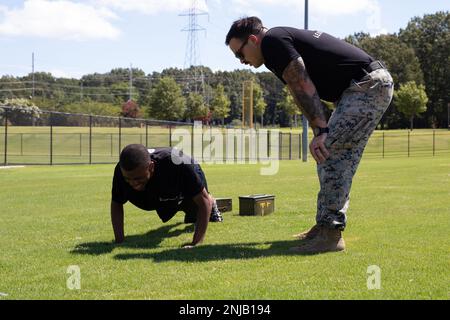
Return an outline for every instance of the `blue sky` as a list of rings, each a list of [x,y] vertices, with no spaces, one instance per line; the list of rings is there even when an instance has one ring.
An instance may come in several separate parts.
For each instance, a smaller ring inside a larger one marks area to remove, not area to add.
[[[197,7],[208,15],[198,16],[197,21],[207,32],[197,32],[199,47],[199,61],[213,70],[231,70],[248,67],[239,64],[224,44],[224,38],[232,22],[241,16],[258,15],[267,27],[282,25],[304,28],[304,0],[296,0],[138,0],[0,0],[0,75],[22,76],[31,72],[31,53],[35,52],[35,70],[50,72],[56,76],[80,78],[83,74],[98,72],[103,73],[118,67],[128,68],[131,64],[149,73],[169,67],[184,68],[188,33],[180,31],[188,25],[188,17],[178,15],[186,12],[194,1]],[[450,0],[309,0],[310,13],[309,28],[324,31],[341,38],[359,31],[369,32],[373,35],[398,32],[400,28],[404,28],[412,17],[443,10],[450,10]],[[267,70],[262,66],[261,71]]]

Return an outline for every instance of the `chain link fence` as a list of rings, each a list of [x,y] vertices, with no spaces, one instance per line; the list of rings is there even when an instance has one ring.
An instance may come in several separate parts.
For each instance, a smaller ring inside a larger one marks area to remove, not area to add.
[[[0,155],[4,156],[0,161],[3,165],[26,164],[80,164],[113,163],[118,161],[120,152],[127,144],[140,143],[149,146],[170,146],[171,131],[178,127],[185,127],[191,130],[192,124],[179,122],[161,121],[152,120],[64,113],[58,112],[41,111],[38,116],[30,116],[10,107],[0,106]]]
[[[243,160],[247,161],[251,155],[249,137],[244,137],[244,130],[236,130],[236,135],[230,138],[226,130],[219,128],[203,127],[196,131],[192,123],[176,122],[64,113],[59,112],[41,111],[37,114],[28,114],[22,110],[0,105],[0,157],[0,165],[47,164],[94,164],[117,163],[120,152],[127,144],[138,143],[151,147],[161,147],[178,146],[179,140],[176,135],[181,131],[193,141],[184,152],[194,156],[200,163],[220,154],[224,162]],[[364,157],[405,157],[450,155],[450,130],[424,130],[408,131],[381,132],[376,131],[371,137],[365,150]],[[302,158],[302,134],[297,132],[265,131],[256,131],[254,142],[257,146],[257,153],[261,154],[260,148],[267,148],[266,155],[282,160],[297,160]],[[223,138],[218,148],[214,132],[222,132]],[[259,141],[266,137],[266,146],[262,147]],[[200,147],[194,150],[195,141],[199,141]],[[217,149],[223,147],[223,153],[218,153]],[[233,152],[225,152],[233,148]]]

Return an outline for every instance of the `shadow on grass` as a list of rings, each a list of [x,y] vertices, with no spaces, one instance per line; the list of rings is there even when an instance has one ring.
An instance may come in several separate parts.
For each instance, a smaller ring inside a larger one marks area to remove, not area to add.
[[[192,233],[194,230],[194,224],[186,225],[184,229],[170,230],[184,223],[171,224],[173,225],[166,225],[154,230],[151,230],[145,234],[126,236],[124,242],[120,244],[116,244],[113,242],[90,242],[78,244],[71,252],[73,254],[101,255],[111,253],[116,248],[117,248],[152,249],[156,248],[165,238],[176,237],[184,233]]]
[[[150,252],[118,254],[113,258],[118,260],[149,259],[155,262],[176,261],[190,261],[203,262],[216,260],[235,259],[252,259],[264,257],[298,255],[300,254],[290,252],[288,248],[299,245],[298,241],[291,240],[289,241],[283,241],[223,244],[204,244],[191,249],[175,248],[157,252]],[[98,255],[109,254],[116,248],[145,249],[156,249],[163,240],[172,237],[177,237],[182,234],[187,233],[192,233],[194,230],[194,224],[186,225],[183,229],[171,230],[184,223],[180,223],[165,225],[159,228],[140,235],[133,235],[125,237],[125,241],[119,245],[112,242],[90,242],[78,244],[71,252],[73,254]]]
[[[203,245],[190,249],[179,248],[167,250],[161,252],[149,253],[118,254],[114,258],[119,260],[142,259],[150,259],[156,262],[177,261],[204,262],[216,260],[234,259],[238,260],[247,259],[253,259],[265,257],[300,255],[299,253],[294,253],[289,251],[290,248],[299,244],[299,242],[293,241],[276,241],[272,242],[250,243],[245,243],[209,245]],[[312,255],[310,254],[300,254],[303,255]]]

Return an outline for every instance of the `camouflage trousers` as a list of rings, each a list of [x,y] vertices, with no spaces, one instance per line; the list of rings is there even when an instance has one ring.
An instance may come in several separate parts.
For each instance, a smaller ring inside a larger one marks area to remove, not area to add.
[[[323,163],[316,165],[320,183],[320,190],[317,201],[317,213],[316,220],[317,224],[331,228],[345,230],[347,219],[346,213],[349,206],[350,192],[352,181],[369,138],[391,102],[393,94],[393,80],[387,69],[378,69],[368,74],[358,82],[352,81],[350,87],[346,89],[336,104],[336,109],[331,116],[328,123],[329,131],[325,144],[331,156]]]

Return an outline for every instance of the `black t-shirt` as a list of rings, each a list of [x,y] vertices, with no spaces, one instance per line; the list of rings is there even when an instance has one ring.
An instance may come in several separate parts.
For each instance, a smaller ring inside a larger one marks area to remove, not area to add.
[[[362,50],[342,40],[336,38],[328,34],[316,31],[304,30],[287,27],[276,27],[268,30],[262,41],[261,48],[266,67],[274,73],[279,79],[285,83],[282,77],[283,72],[291,61],[301,56],[305,64],[307,72],[315,85],[320,98],[332,102],[337,101],[345,89],[348,88],[352,79],[361,79],[365,74],[362,68],[367,67],[374,59]]]
[[[182,155],[182,159],[174,155],[176,158],[174,162],[172,159],[172,148],[158,148],[149,150],[151,159],[155,164],[154,174],[147,184],[144,191],[136,191],[126,182],[122,174],[119,164],[117,164],[115,168],[112,186],[112,201],[123,204],[129,201],[137,207],[144,210],[156,210],[161,219],[165,221],[169,219],[179,210],[180,206],[184,199],[191,199],[200,193],[205,186],[202,180],[197,173],[199,164],[193,162],[188,156]]]

